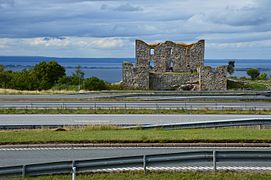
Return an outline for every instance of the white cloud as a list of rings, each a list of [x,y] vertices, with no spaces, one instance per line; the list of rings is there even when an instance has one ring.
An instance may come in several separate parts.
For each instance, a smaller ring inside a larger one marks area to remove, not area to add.
[[[204,34],[197,37],[197,39],[205,39],[210,42],[215,43],[229,43],[248,42],[265,40],[270,40],[271,38],[271,31],[267,31],[265,32],[251,32],[233,33],[220,33]]]
[[[242,48],[254,46],[256,52],[258,47],[255,43],[262,46],[271,48],[270,44],[263,41],[268,41],[271,36],[271,12],[269,8],[271,5],[271,0],[229,0],[225,1],[209,0],[172,0],[168,1],[156,0],[136,0],[132,2],[127,0],[46,0],[42,1],[30,0],[0,0],[0,42],[1,54],[5,55],[5,48],[14,54],[28,50],[31,56],[31,47],[34,54],[40,52],[44,54],[55,51],[61,56],[65,56],[72,51],[78,56],[82,53],[91,56],[102,56],[107,52],[113,56],[118,57],[124,54],[127,57],[133,57],[133,40],[139,38],[149,42],[170,40],[177,41],[192,42],[202,38],[206,39],[210,47],[215,51],[217,47],[225,48],[225,54],[228,53],[226,48],[237,47]],[[90,49],[99,54],[89,53]],[[271,51],[266,53],[271,56]]]
[[[207,43],[206,46],[208,48],[227,49],[225,48],[257,48],[255,49],[262,48],[270,48],[271,46],[271,39],[267,39],[269,40],[254,41],[248,42],[244,42],[228,43]]]
[[[56,47],[65,47],[70,46],[78,47],[95,48],[106,49],[119,48],[123,47],[128,41],[128,40],[121,38],[100,38],[80,37],[74,37],[54,38],[46,38],[40,37],[38,38],[29,38],[17,39],[17,41],[22,42],[26,45],[35,46]],[[10,41],[14,41],[14,39],[9,39]]]
[[[1,38],[0,41],[0,48],[4,48],[8,47],[9,43],[9,39],[7,38]]]
[[[111,6],[104,4],[101,5],[100,9],[103,10],[108,10],[121,11],[125,11],[129,12],[136,11],[142,11],[143,9],[141,7],[132,5],[128,3],[124,4],[123,4],[116,6]]]
[[[64,47],[69,45],[70,43],[70,41],[68,39],[64,38],[65,39],[53,38],[43,38],[39,37],[41,38],[37,38],[21,39],[25,42],[24,43],[28,44],[32,46],[60,46]]]
[[[127,42],[128,41],[120,38],[74,38],[74,43],[72,44],[78,45],[84,47],[100,48],[102,49],[119,48],[123,47]]]

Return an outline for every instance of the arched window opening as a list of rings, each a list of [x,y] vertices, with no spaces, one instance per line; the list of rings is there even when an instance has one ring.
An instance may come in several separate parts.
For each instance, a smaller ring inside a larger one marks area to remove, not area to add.
[[[149,64],[151,70],[152,69],[153,69],[155,65],[154,60],[152,58],[150,61],[150,66]]]
[[[154,55],[154,49],[152,47],[150,50],[150,54],[153,55]]]
[[[173,68],[174,64],[171,58],[169,71],[172,72],[173,72]]]

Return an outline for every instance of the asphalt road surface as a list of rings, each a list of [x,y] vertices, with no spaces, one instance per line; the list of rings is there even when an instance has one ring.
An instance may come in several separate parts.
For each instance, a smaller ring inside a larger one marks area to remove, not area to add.
[[[196,114],[135,114],[0,114],[0,125],[75,125],[98,124],[106,124],[123,125],[127,125],[158,124],[175,123],[188,122],[194,122],[216,120],[238,119],[247,118],[271,118],[271,115],[218,115]]]
[[[255,148],[257,147],[249,148],[212,148],[214,147],[206,148],[183,148],[161,147],[163,148],[155,147],[151,148],[147,147],[146,148],[138,147],[125,147],[121,148],[117,147],[112,148],[112,147],[107,148],[103,147],[99,148],[89,147],[83,148],[0,148],[0,166],[6,166],[21,165],[33,163],[40,163],[60,161],[69,160],[75,160],[92,159],[112,157],[128,156],[141,155],[155,154],[164,153],[170,153],[188,151],[211,150],[243,150],[241,151],[250,150],[270,150],[271,148]],[[226,163],[222,165],[239,166],[262,166],[271,167],[271,162],[266,162],[261,164],[252,162],[238,162],[230,164]],[[197,163],[195,165],[209,165],[213,165],[210,163],[205,163],[201,164]],[[177,164],[183,166],[187,165],[187,164]],[[193,164],[188,164],[193,165]]]
[[[104,98],[121,99],[125,99],[148,100],[175,100],[204,99],[216,99],[245,100],[243,99],[252,100],[271,100],[271,97],[263,95],[235,95],[223,94],[215,93],[214,95],[210,94],[206,95],[196,94],[198,93],[188,95],[179,93],[173,94],[162,94],[164,93],[156,94],[147,94],[141,93],[143,94],[131,93],[106,93],[92,92],[94,93],[84,94],[63,94],[41,95],[0,95],[0,99],[8,101],[9,100],[25,100],[32,101],[45,100],[49,101],[56,100],[67,100],[71,99],[76,100],[86,100]]]
[[[5,102],[1,101],[0,104],[0,108],[19,108],[23,109],[28,108],[59,108],[63,109],[76,108],[81,108],[112,109],[116,108],[127,109],[207,109],[205,108],[217,110],[230,109],[271,109],[271,102],[233,102],[229,103],[207,102]]]

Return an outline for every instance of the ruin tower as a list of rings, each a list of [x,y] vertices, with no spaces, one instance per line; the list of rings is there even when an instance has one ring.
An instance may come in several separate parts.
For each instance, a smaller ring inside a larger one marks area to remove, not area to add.
[[[123,83],[126,87],[145,89],[177,89],[183,86],[189,85],[193,89],[207,90],[218,89],[224,90],[226,86],[225,81],[226,74],[225,74],[224,70],[219,69],[219,73],[218,80],[215,78],[210,79],[207,72],[213,72],[212,67],[210,71],[204,69],[204,58],[205,40],[200,40],[195,43],[190,44],[171,42],[173,41],[167,41],[160,43],[147,43],[141,40],[135,40],[135,53],[136,61],[135,65],[128,62],[123,62]],[[209,81],[213,82],[209,84],[219,84],[222,86],[205,86]],[[222,80],[219,78],[225,78]]]

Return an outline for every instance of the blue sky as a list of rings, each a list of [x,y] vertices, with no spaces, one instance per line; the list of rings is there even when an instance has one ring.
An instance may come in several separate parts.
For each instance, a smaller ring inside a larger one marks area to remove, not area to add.
[[[141,39],[149,42],[153,42],[169,40],[173,41],[190,43],[202,39],[206,39],[206,49],[205,58],[233,58],[237,59],[244,58],[252,58],[271,59],[271,0],[165,0],[43,0],[0,0],[0,55],[48,56],[63,57],[134,57],[134,39]]]

